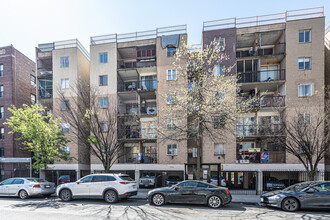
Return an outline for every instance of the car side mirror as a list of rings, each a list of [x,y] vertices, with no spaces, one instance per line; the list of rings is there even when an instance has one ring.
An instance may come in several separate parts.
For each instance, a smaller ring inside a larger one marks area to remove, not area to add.
[[[173,186],[174,191],[175,190],[178,190],[179,187],[175,186]]]
[[[304,192],[309,193],[315,193],[317,191],[315,189],[311,188],[310,188]]]
[[[78,180],[78,181],[75,182],[78,184],[82,183]]]

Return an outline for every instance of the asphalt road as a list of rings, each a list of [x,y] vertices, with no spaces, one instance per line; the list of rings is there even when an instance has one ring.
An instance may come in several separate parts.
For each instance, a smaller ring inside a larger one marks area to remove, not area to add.
[[[15,219],[23,220],[27,219],[40,220],[38,219],[48,220],[57,219],[55,220],[96,219],[148,219],[152,220],[165,219],[174,219],[178,220],[185,219],[196,219],[200,220],[205,219],[265,219],[269,220],[278,219],[330,219],[330,212],[324,211],[301,211],[294,213],[283,212],[277,209],[260,207],[257,205],[233,203],[219,209],[212,209],[205,206],[197,205],[167,205],[160,207],[151,206],[144,200],[137,200],[133,199],[124,201],[110,205],[101,200],[76,200],[66,203],[62,202],[56,198],[47,199],[41,198],[34,198],[26,200],[21,200],[17,198],[0,198],[0,220],[8,220]]]

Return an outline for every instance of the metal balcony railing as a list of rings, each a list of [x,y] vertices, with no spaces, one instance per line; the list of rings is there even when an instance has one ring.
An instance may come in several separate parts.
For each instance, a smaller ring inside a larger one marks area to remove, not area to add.
[[[281,124],[271,123],[273,124],[257,125],[236,125],[236,136],[239,137],[243,137],[266,136],[270,136],[283,135],[283,131],[281,128]]]
[[[304,19],[315,18],[324,16],[324,7],[317,7],[315,8],[310,8],[295,10],[289,10],[283,13],[270,14],[266,15],[248,17],[238,18],[231,18],[209,21],[203,22],[203,31],[207,31],[220,29],[231,28],[239,28],[257,26],[270,24],[283,23],[287,21]]]
[[[157,80],[144,80],[140,81],[134,81],[118,83],[118,92],[123,92],[140,91],[145,91],[156,90],[157,88]]]
[[[155,153],[128,153],[123,155],[122,155],[120,159],[120,163],[157,163],[157,154]]]
[[[118,69],[129,69],[136,68],[151,67],[156,66],[156,61],[154,58],[153,60],[143,61],[138,62],[134,61],[129,62],[119,61],[118,62]]]
[[[285,69],[281,69],[279,70],[266,70],[251,72],[247,72],[239,73],[238,76],[238,83],[243,83],[262,82],[267,82],[274,81],[285,80],[286,78],[286,74]]]
[[[241,58],[258,56],[262,56],[277,55],[281,55],[285,54],[286,50],[286,44],[284,43],[278,43],[278,44],[271,45],[275,47],[266,48],[262,48],[255,50],[240,50],[236,52],[236,58]]]
[[[285,96],[262,96],[260,99],[260,107],[285,107]]]
[[[150,104],[148,103],[144,105],[142,105],[135,103],[131,103],[127,104],[123,104],[118,106],[118,109],[119,115],[133,115],[148,114],[152,115],[157,113],[157,110],[156,103]]]
[[[254,152],[250,152],[245,151],[241,152],[237,152],[236,158],[239,164],[240,163],[285,163],[285,151],[272,151]],[[262,160],[262,154],[267,154],[268,158],[268,160]]]
[[[156,128],[144,128],[142,129],[139,128],[135,129],[123,129],[118,131],[121,138],[122,139],[132,140],[137,139],[157,139],[157,135]]]

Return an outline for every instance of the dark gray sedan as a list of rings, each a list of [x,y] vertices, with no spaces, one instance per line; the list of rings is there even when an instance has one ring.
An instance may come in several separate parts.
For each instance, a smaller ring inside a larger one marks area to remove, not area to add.
[[[167,187],[155,189],[148,192],[148,200],[150,204],[158,206],[164,205],[166,203],[174,203],[197,204],[206,204],[212,208],[219,208],[221,205],[225,205],[230,203],[232,199],[230,192],[226,188],[220,187],[215,186],[210,184],[198,181],[184,181],[171,187]]]
[[[281,208],[285,211],[292,211],[290,212],[296,211],[301,208],[319,208],[326,209],[330,208],[330,181],[312,181],[310,182],[305,182],[296,184],[282,190],[275,191],[263,194],[261,197],[261,205],[270,206]]]

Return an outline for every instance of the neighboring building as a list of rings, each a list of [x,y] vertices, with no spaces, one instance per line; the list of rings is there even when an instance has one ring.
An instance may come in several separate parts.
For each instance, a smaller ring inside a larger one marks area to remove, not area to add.
[[[7,178],[17,176],[29,176],[30,172],[28,167],[29,163],[19,163],[20,158],[31,158],[31,153],[22,149],[23,146],[20,141],[14,140],[18,137],[17,135],[9,134],[9,127],[3,123],[12,115],[7,109],[13,105],[19,108],[24,104],[30,105],[36,103],[36,82],[35,63],[11,45],[12,46],[0,47],[0,181]],[[17,158],[15,163],[10,162],[11,158]]]
[[[225,51],[229,58],[223,65],[237,65],[232,74],[239,74],[238,85],[240,89],[240,96],[248,98],[257,96],[260,101],[258,107],[247,113],[237,120],[237,138],[236,143],[231,141],[216,143],[207,140],[204,144],[203,162],[220,162],[223,166],[223,174],[231,188],[252,188],[256,186],[256,181],[261,181],[257,186],[261,192],[263,177],[274,177],[280,179],[292,179],[298,181],[303,180],[299,172],[305,169],[298,159],[273,143],[269,142],[268,136],[275,136],[280,139],[285,137],[278,132],[281,124],[278,109],[282,108],[290,117],[294,117],[295,109],[298,103],[305,106],[306,114],[313,120],[313,113],[308,109],[309,105],[319,106],[324,109],[324,97],[323,90],[325,85],[324,56],[324,27],[325,19],[322,8],[311,9],[297,10],[274,15],[269,15],[247,18],[235,18],[216,21],[204,22],[203,28],[202,47],[206,46],[212,41],[222,37],[225,41]],[[324,171],[324,161],[320,161],[318,169]],[[265,124],[270,125],[266,131],[262,129]],[[222,153],[217,153],[220,148]]]
[[[74,93],[70,93],[70,89],[75,89],[79,78],[89,81],[90,69],[89,53],[86,50],[77,39],[72,40],[58,41],[53,43],[39,44],[36,50],[36,55],[38,75],[37,74],[38,88],[38,103],[43,105],[56,117],[61,116],[60,112],[65,110],[73,106],[73,100],[69,100],[76,98]],[[42,178],[46,174],[46,178],[56,182],[61,175],[70,175],[72,180],[78,179],[81,175],[85,175],[90,172],[90,160],[89,149],[82,144],[70,131],[70,123],[62,121],[62,131],[64,132],[71,142],[67,146],[63,146],[69,155],[75,159],[70,162],[60,161],[48,166],[52,169],[42,174]],[[63,91],[65,96],[69,96],[66,103],[62,103],[60,99],[60,90]]]

